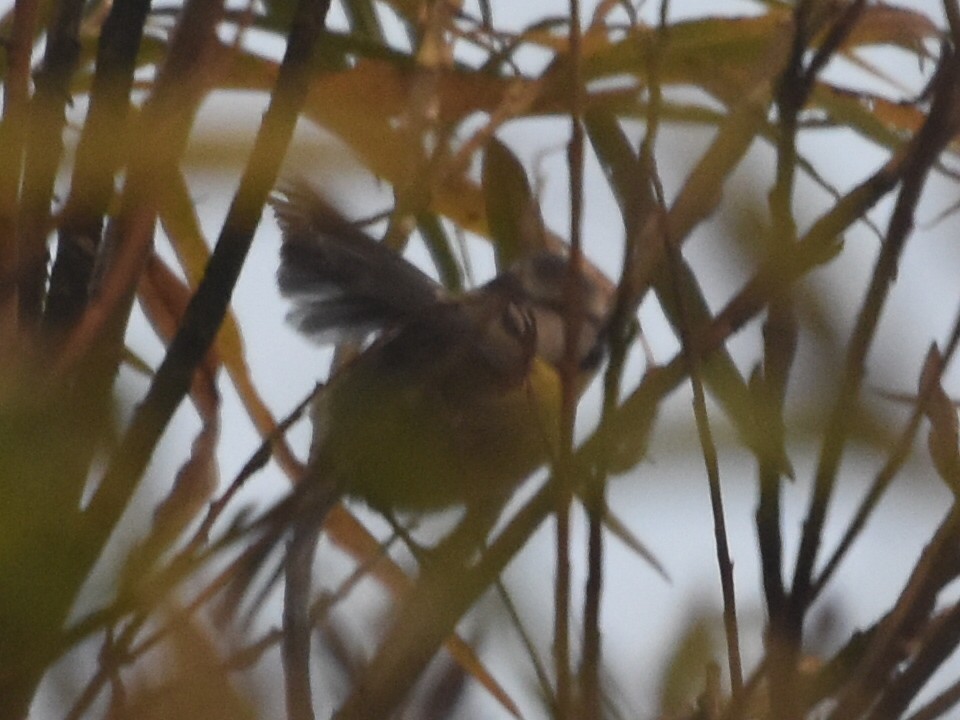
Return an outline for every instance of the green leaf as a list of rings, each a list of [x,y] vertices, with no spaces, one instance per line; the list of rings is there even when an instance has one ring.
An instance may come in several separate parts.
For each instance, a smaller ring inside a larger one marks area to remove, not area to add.
[[[633,239],[639,230],[638,221],[648,216],[654,205],[650,184],[645,178],[633,147],[615,116],[601,107],[588,110],[585,116],[585,127],[591,143],[617,201],[628,237]]]
[[[484,158],[482,183],[489,228],[496,254],[498,268],[505,269],[543,242],[543,224],[538,207],[534,199],[523,167],[506,145],[493,137],[487,147]]]

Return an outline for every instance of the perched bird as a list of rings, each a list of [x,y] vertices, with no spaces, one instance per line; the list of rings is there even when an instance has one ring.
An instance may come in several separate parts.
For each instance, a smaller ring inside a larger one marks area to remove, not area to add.
[[[253,524],[260,536],[242,555],[224,609],[232,613],[257,570],[283,536],[291,537],[285,555],[284,641],[288,710],[292,718],[311,718],[309,663],[310,622],[308,616],[310,573],[319,532],[330,509],[343,498],[358,499],[383,512],[423,512],[461,505],[482,529],[527,476],[554,456],[559,447],[562,389],[560,368],[567,362],[566,315],[570,290],[579,299],[575,359],[583,386],[602,360],[604,333],[613,304],[613,286],[586,272],[572,276],[563,253],[536,247],[484,286],[461,294],[451,294],[386,245],[376,241],[306,188],[285,189],[272,202],[282,234],[279,288],[294,306],[288,318],[299,331],[320,342],[357,341],[361,351],[336,371],[312,404],[313,442],[302,479],[289,495]]]
[[[278,282],[282,294],[293,302],[290,320],[301,332],[321,342],[363,338],[378,332],[372,344],[334,376],[313,406],[314,437],[305,482],[323,474],[341,495],[362,499],[375,509],[422,511],[504,497],[536,467],[546,462],[556,447],[561,397],[558,370],[565,354],[564,317],[569,276],[565,257],[545,250],[536,252],[476,290],[453,296],[391,249],[369,237],[310,192],[297,189],[275,199],[273,204],[283,236]],[[611,303],[610,292],[581,276],[582,317],[577,359],[584,376],[594,372],[602,357],[602,333]]]

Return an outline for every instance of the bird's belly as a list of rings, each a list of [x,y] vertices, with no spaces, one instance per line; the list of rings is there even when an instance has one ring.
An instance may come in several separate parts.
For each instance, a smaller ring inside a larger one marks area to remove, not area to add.
[[[532,471],[548,460],[557,425],[556,400],[558,382],[552,368],[535,366],[546,374],[534,372],[525,382],[504,393],[452,402],[424,387],[401,387],[373,384],[330,398],[324,412],[322,449],[325,469],[335,474],[344,493],[381,510],[430,511],[461,504],[469,504],[505,497]]]

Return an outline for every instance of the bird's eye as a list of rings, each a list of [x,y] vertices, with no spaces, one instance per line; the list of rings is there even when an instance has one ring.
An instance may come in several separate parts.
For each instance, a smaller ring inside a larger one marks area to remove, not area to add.
[[[508,334],[522,340],[528,339],[535,329],[534,321],[530,312],[526,309],[515,303],[510,302],[503,309],[501,316],[501,320],[504,328]]]

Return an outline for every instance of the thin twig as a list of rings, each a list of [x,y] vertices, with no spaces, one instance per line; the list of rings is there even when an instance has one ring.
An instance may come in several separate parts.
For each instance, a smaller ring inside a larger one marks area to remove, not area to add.
[[[937,720],[941,718],[947,717],[949,712],[960,702],[960,679],[950,685],[926,704],[918,709],[915,713],[909,716],[906,720]]]
[[[728,667],[734,697],[740,694],[743,684],[733,574],[726,531],[716,447],[713,439],[706,407],[701,365],[704,355],[695,342],[686,301],[687,289],[682,283],[682,260],[680,251],[670,234],[664,193],[657,169],[654,146],[659,126],[659,110],[662,98],[659,80],[659,56],[665,52],[668,40],[667,29],[668,0],[662,0],[657,40],[648,63],[649,89],[650,97],[647,130],[641,150],[640,161],[641,170],[652,184],[659,222],[660,235],[676,305],[678,318],[677,328],[680,336],[683,357],[690,379],[694,397],[694,412],[709,484],[714,523],[717,558],[720,573],[728,654]]]
[[[556,561],[554,645],[553,649],[557,689],[555,718],[565,720],[574,715],[570,651],[570,512],[573,495],[571,474],[578,385],[580,341],[583,313],[579,280],[582,274],[583,157],[584,153],[581,23],[579,0],[569,0],[569,66],[571,135],[568,148],[570,207],[570,251],[565,296],[564,330],[565,334],[565,349],[561,373],[562,397],[562,415],[560,419],[560,453],[556,477],[559,482],[556,497]]]
[[[869,645],[859,660],[850,680],[843,689],[830,716],[830,720],[851,720],[858,717],[871,705],[876,696],[876,688],[884,687],[901,662],[905,645],[934,609],[937,593],[960,572],[960,556],[957,552],[957,541],[960,530],[960,506],[954,505],[938,527],[933,537],[924,549],[895,605],[879,624],[870,639]]]
[[[798,650],[796,639],[790,636],[785,608],[780,525],[781,488],[783,476],[779,461],[784,451],[783,407],[790,367],[796,347],[796,323],[792,301],[785,292],[771,302],[764,328],[764,360],[755,398],[761,420],[758,430],[764,440],[759,466],[759,495],[756,519],[763,574],[763,584],[769,619],[768,654],[770,658],[771,705],[787,718],[798,717],[794,667]],[[815,75],[805,72],[804,59],[813,29],[809,27],[812,2],[802,1],[796,6],[793,17],[794,29],[789,59],[778,81],[775,97],[777,112],[777,161],[775,182],[769,194],[769,204],[772,221],[770,251],[773,256],[787,257],[796,245],[796,224],[793,212],[793,200],[797,161],[797,137],[799,114],[806,103]]]
[[[960,643],[960,605],[954,604],[953,606],[930,621],[924,629],[921,637],[917,639],[918,649],[914,652],[910,664],[899,670],[891,682],[883,685],[877,702],[867,720],[882,720],[889,718],[901,717],[933,674],[944,664]]]
[[[920,388],[915,406],[907,423],[894,446],[887,461],[878,473],[836,548],[813,584],[811,591],[811,600],[815,600],[829,581],[862,530],[875,507],[888,487],[907,459],[913,446],[913,442],[924,414],[928,399],[935,387],[939,385],[942,374],[957,350],[960,339],[960,308],[958,308],[951,333],[943,352],[943,359],[930,381]]]
[[[97,671],[78,696],[65,716],[65,720],[80,720],[87,712],[102,690],[118,673],[122,667],[132,662],[135,657],[130,648],[136,633],[145,621],[145,616],[142,615],[132,618],[117,638],[112,628],[107,628],[98,659]]]
[[[502,579],[498,579],[494,585],[501,602],[506,610],[508,618],[518,635],[536,676],[539,689],[551,707],[555,707],[556,701],[548,672],[544,664],[540,659],[533,641],[526,629],[514,603]]]
[[[312,582],[312,568],[322,524],[312,521],[295,523],[284,562],[285,584],[283,615],[283,636],[282,651],[288,720],[314,720],[310,679],[310,647],[313,634],[309,610],[309,598]]]
[[[211,528],[235,495],[255,473],[264,467],[271,457],[276,441],[284,436],[289,428],[300,418],[307,407],[322,390],[323,386],[319,385],[296,406],[276,427],[273,431],[263,439],[260,446],[247,461],[224,492],[211,504],[205,517],[189,545],[197,547],[208,542]]]
[[[683,356],[691,382],[695,418],[709,485],[716,551],[721,583],[724,622],[727,644],[728,666],[734,697],[741,692],[743,685],[742,664],[740,652],[733,569],[726,530],[717,452],[710,425],[703,387],[701,363],[706,352],[696,344],[696,338],[686,322],[681,321],[679,326]],[[666,247],[666,258],[674,281],[677,306],[682,318],[684,314],[684,294],[686,290],[679,283],[680,262],[679,249],[670,237],[668,228],[663,224],[663,242]],[[661,217],[666,215],[662,189],[654,169],[651,174],[658,199],[663,209]]]
[[[959,123],[960,70],[953,50],[945,46],[937,73],[933,103],[926,122],[909,145],[904,159],[903,182],[875,268],[848,348],[841,388],[837,394],[838,399],[828,420],[798,556],[789,608],[792,631],[798,637],[810,602],[812,574],[826,515],[863,378],[865,361],[903,249],[912,229],[914,212],[929,171],[945,146],[955,134]]]

